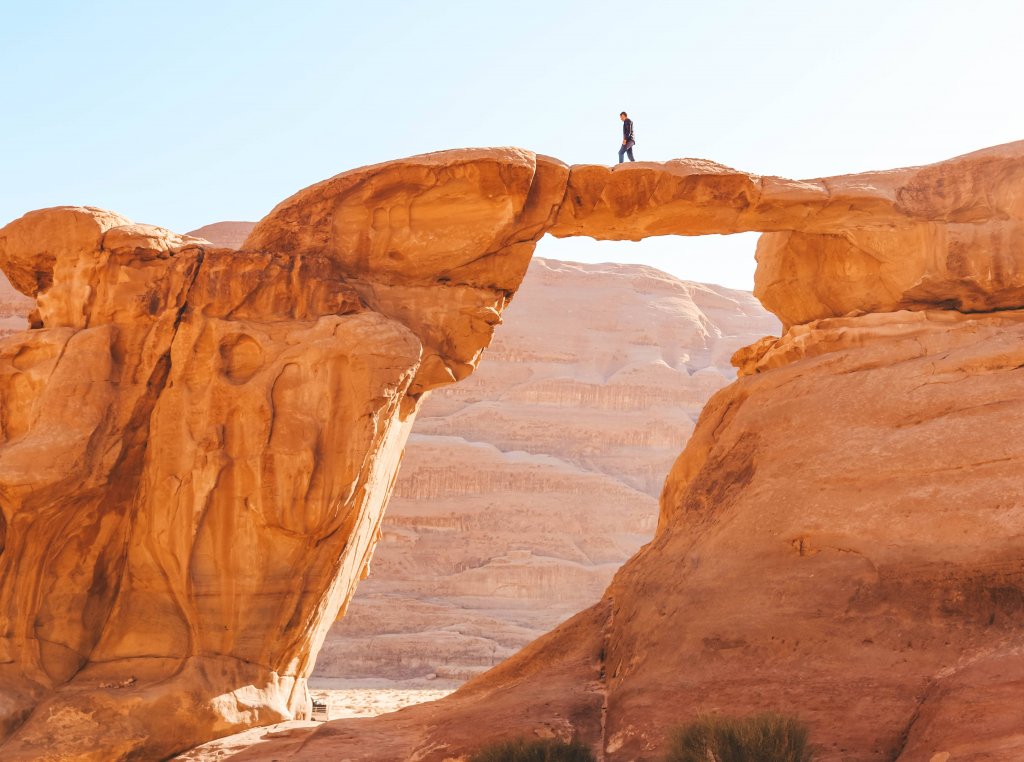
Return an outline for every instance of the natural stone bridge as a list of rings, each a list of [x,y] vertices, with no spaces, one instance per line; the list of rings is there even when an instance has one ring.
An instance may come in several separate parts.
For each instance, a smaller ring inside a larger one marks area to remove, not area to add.
[[[849,322],[850,314],[946,310],[953,315],[1024,307],[1024,143],[1015,143],[922,168],[804,181],[755,176],[701,160],[574,167],[518,149],[461,150],[431,154],[346,172],[286,199],[257,225],[241,251],[228,250],[92,208],[64,207],[29,213],[0,230],[0,266],[19,290],[38,299],[32,330],[0,340],[0,734],[4,759],[157,759],[220,735],[306,713],[306,683],[323,638],[366,571],[420,395],[471,374],[525,272],[537,240],[545,234],[614,239],[761,231],[755,294],[792,329],[781,341],[767,340],[737,359],[746,374],[778,367],[835,346],[856,346],[877,335],[920,335],[920,320]],[[713,507],[752,478],[740,456],[756,451],[753,438],[737,437],[731,460],[710,457],[733,408],[714,404],[666,488],[657,547],[685,517]],[[599,732],[589,697],[565,710],[566,727],[589,738]],[[646,743],[622,722],[622,739],[601,738],[609,753],[634,754]],[[610,621],[608,601],[565,631]],[[540,645],[517,660],[515,681],[529,675],[529,657],[552,647]],[[547,657],[550,678],[575,671]],[[620,667],[632,658],[620,636],[616,651]],[[575,642],[591,644],[598,631],[591,628]],[[483,702],[479,683],[464,695]],[[580,664],[594,658],[561,649]]]

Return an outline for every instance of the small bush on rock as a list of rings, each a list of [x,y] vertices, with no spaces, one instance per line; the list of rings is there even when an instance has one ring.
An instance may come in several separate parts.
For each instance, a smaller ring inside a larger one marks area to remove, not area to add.
[[[521,738],[513,740],[493,743],[480,749],[470,757],[470,762],[595,762],[595,757],[585,745],[576,741],[564,742],[550,739],[530,741]]]
[[[808,744],[808,733],[806,727],[795,719],[776,714],[762,714],[744,718],[703,717],[678,731],[672,740],[666,762],[811,762],[814,754]]]

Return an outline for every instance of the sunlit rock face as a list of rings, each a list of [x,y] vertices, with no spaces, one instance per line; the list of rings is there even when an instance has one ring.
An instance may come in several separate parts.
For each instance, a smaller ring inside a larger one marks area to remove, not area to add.
[[[1024,144],[1012,144],[930,167],[818,182],[846,207],[827,206],[761,238],[758,293],[790,326],[781,338],[766,338],[735,354],[742,377],[713,396],[663,487],[656,537],[620,569],[601,601],[442,701],[367,721],[330,723],[292,742],[255,747],[243,759],[451,760],[493,739],[521,735],[580,737],[611,762],[660,759],[671,729],[704,713],[740,715],[774,709],[804,720],[823,760],[989,760],[1022,758],[1020,693],[1024,582],[1024,493],[1019,476],[1024,460],[1024,321],[1016,276],[1024,257],[1014,233],[1020,221],[1020,160]],[[639,214],[647,231],[685,232],[689,221],[672,230],[650,209],[630,201],[616,170],[593,171],[607,186],[574,202],[583,211],[560,212],[557,231],[591,233],[587,215],[598,216],[607,237],[634,235],[630,214]],[[655,177],[648,185],[651,196],[685,210],[702,179],[668,193]],[[720,203],[744,207],[724,191]],[[838,214],[824,229],[813,220]]]
[[[470,375],[526,269],[535,241],[545,233],[615,238],[762,230],[756,293],[791,331],[739,356],[745,376],[713,397],[664,487],[656,539],[622,569],[601,602],[439,704],[353,729],[325,728],[301,747],[302,759],[444,759],[493,736],[522,732],[581,736],[613,760],[653,757],[671,725],[701,710],[774,707],[806,717],[828,758],[863,760],[982,747],[1020,757],[1016,703],[1004,708],[978,681],[994,674],[1005,688],[1020,678],[1020,419],[1020,278],[1022,144],[1017,143],[924,168],[801,182],[759,177],[692,160],[615,168],[573,167],[517,149],[476,149],[432,154],[346,172],[283,201],[234,252],[96,209],[69,207],[33,212],[0,230],[0,266],[16,289],[36,299],[29,330],[0,339],[0,726],[4,759],[159,759],[204,739],[304,712],[306,680],[329,625],[343,609],[370,556],[408,431],[423,393]],[[994,708],[976,723],[950,724],[973,705],[971,696]]]
[[[532,238],[563,192],[535,189],[540,177],[533,155],[518,150],[403,161],[406,179],[387,165],[377,170],[402,190],[394,209],[416,208],[405,229],[415,239],[459,242],[461,254],[442,272],[425,267],[395,275],[392,257],[419,255],[386,231],[384,247],[373,230],[339,248],[304,249],[280,238],[302,196],[264,219],[255,233],[274,244],[234,252],[96,209],[67,207],[34,212],[0,230],[0,265],[21,291],[37,298],[36,329],[0,340],[0,506],[2,510],[0,720],[4,759],[160,757],[238,728],[304,715],[308,701],[304,683],[324,635],[346,603],[370,556],[420,393],[471,371],[529,261]],[[494,199],[500,218],[478,239],[460,234],[414,190],[447,173],[459,176],[463,195]],[[342,218],[352,203],[342,179],[308,191]]]
[[[319,654],[314,678],[385,678],[416,686],[458,683],[489,668],[573,614],[599,600],[617,568],[654,534],[661,486],[709,396],[736,377],[728,358],[736,349],[780,328],[749,292],[686,282],[644,265],[590,265],[535,258],[480,367],[468,380],[433,392],[418,415],[387,512],[369,578],[361,584],[344,618],[333,628]]]
[[[582,737],[609,760],[661,760],[671,729],[705,712],[739,716],[774,709],[806,721],[823,760],[917,762],[945,752],[969,760],[1021,758],[1019,690],[1024,678],[1020,654],[1024,609],[1024,565],[1021,552],[1024,500],[1019,474],[1024,461],[1024,318],[1016,311],[978,315],[926,311],[864,315],[818,326],[816,337],[785,363],[742,378],[713,397],[664,487],[661,528],[653,541],[623,566],[601,601],[442,701],[371,721],[337,721],[305,738],[300,755],[275,744],[253,748],[243,759],[444,759],[496,738],[535,733]]]

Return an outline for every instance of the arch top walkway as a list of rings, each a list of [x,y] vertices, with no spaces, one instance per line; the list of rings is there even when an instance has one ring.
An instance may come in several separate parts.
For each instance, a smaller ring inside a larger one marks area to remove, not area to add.
[[[515,148],[448,150],[352,170],[299,192],[279,205],[252,231],[245,249],[331,253],[358,274],[371,272],[401,280],[433,277],[479,283],[479,275],[501,287],[517,287],[534,242],[547,232],[555,237],[584,236],[605,240],[640,240],[649,236],[725,234],[752,231],[765,232],[758,247],[755,295],[788,326],[852,312],[949,307],[976,312],[1024,304],[1024,171],[1024,140],[922,167],[804,180],[759,176],[697,158],[615,165],[566,165],[556,159]]]

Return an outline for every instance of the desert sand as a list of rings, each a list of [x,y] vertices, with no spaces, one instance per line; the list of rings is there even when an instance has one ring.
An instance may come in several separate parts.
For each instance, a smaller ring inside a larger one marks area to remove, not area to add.
[[[451,689],[416,689],[388,687],[385,681],[378,681],[375,687],[330,689],[324,688],[312,688],[310,692],[313,699],[329,704],[331,719],[369,718],[395,711],[417,704],[440,699],[449,694]],[[320,722],[311,720],[294,720],[263,727],[259,727],[222,739],[215,740],[197,747],[174,758],[194,762],[215,762],[230,758],[238,753],[272,740],[286,738],[316,727]],[[330,681],[319,679],[317,684],[325,684]]]

